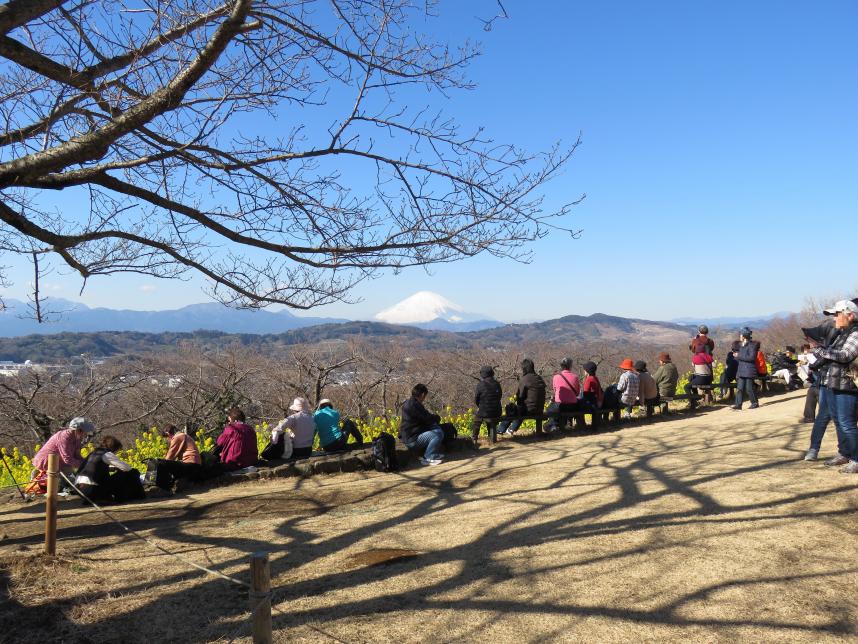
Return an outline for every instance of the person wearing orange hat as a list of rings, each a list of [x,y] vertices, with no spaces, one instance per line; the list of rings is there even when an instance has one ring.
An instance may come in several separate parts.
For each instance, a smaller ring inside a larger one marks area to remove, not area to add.
[[[638,375],[634,369],[634,364],[631,358],[626,358],[619,366],[623,371],[616,385],[616,389],[620,394],[620,402],[624,406],[625,410],[623,414],[623,418],[631,418],[632,409],[638,398],[640,385]]]

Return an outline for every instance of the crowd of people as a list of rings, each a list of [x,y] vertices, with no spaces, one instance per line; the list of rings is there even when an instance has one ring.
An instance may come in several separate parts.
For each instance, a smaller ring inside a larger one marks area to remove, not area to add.
[[[547,386],[530,358],[523,359],[515,400],[503,408],[503,392],[491,366],[482,367],[473,400],[475,408],[471,431],[472,446],[478,448],[481,427],[501,434],[514,435],[527,417],[533,418],[537,432],[564,430],[563,412],[600,413],[615,409],[630,418],[636,405],[648,408],[675,397],[680,374],[667,351],[658,355],[659,367],[650,375],[646,361],[626,358],[618,365],[621,372],[617,382],[603,388],[594,361],[583,363],[583,383],[570,358],[563,358],[551,380],[552,399],[546,409]],[[824,464],[841,467],[843,473],[858,473],[858,428],[856,424],[856,402],[858,398],[858,299],[839,301],[824,311],[828,319],[817,327],[802,329],[807,341],[798,353],[790,345],[772,358],[772,375],[783,379],[789,388],[809,387],[802,422],[813,424],[805,461],[817,460],[828,423],[835,422],[839,451]],[[115,455],[122,445],[114,436],[104,436],[98,446],[84,458],[81,454],[82,441],[96,432],[93,422],[79,416],[51,437],[33,458],[34,472],[28,491],[45,491],[48,454],[58,454],[60,471],[68,477],[76,476],[76,487],[91,500],[119,502],[143,496],[140,473]],[[244,411],[234,406],[212,452],[201,454],[191,436],[169,425],[162,434],[170,442],[165,458],[147,462],[147,482],[168,489],[179,479],[199,480],[256,466],[259,460],[256,431],[246,423]],[[310,457],[317,436],[324,453],[345,450],[350,437],[360,446],[364,440],[353,420],[343,419],[330,399],[321,399],[314,411],[305,398],[296,397],[289,409],[291,413],[272,429],[269,443],[260,454],[267,461]],[[421,383],[414,386],[409,397],[401,406],[399,437],[408,448],[418,454],[420,464],[428,466],[443,463],[445,436],[440,417],[426,409],[429,387]],[[750,410],[759,407],[755,381],[767,373],[766,359],[750,328],[744,327],[726,354],[725,367],[718,385],[723,396],[728,386],[736,386],[733,410],[740,411],[747,398]],[[704,324],[689,344],[691,375],[685,393],[695,395],[700,388],[712,388],[715,343]]]
[[[364,440],[352,419],[342,420],[331,400],[322,399],[313,413],[307,400],[296,397],[289,409],[291,413],[273,428],[268,445],[259,454],[256,431],[246,423],[245,413],[237,406],[227,411],[227,422],[210,452],[201,452],[192,436],[169,424],[161,433],[169,444],[164,458],[147,460],[145,476],[116,455],[123,445],[116,437],[109,435],[102,437],[98,445],[84,457],[81,452],[84,441],[97,433],[94,423],[83,417],[72,418],[67,427],[55,433],[39,450],[33,459],[34,473],[24,492],[38,494],[46,492],[49,455],[56,454],[63,482],[72,483],[79,493],[90,500],[105,503],[118,503],[145,496],[143,482],[165,489],[171,489],[178,479],[200,481],[226,473],[245,470],[257,466],[261,457],[267,461],[305,458],[310,456],[317,435],[323,452],[333,452],[345,449],[350,435],[359,446]]]

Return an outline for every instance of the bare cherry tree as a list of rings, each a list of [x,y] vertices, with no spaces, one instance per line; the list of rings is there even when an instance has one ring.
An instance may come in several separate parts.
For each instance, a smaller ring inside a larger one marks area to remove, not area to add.
[[[84,278],[128,271],[163,278],[203,275],[214,298],[236,307],[257,307],[276,302],[303,309],[347,298],[352,286],[379,270],[446,262],[483,253],[527,259],[527,243],[556,228],[575,235],[564,220],[571,204],[543,210],[540,188],[562,168],[578,143],[534,155],[490,139],[480,130],[466,133],[444,112],[426,107],[428,101],[471,86],[463,72],[478,51],[473,47],[452,48],[423,34],[434,25],[432,1],[396,0],[12,0],[0,7],[0,55],[5,61],[0,83],[0,250],[67,265]],[[487,26],[506,14],[489,2]]]
[[[13,442],[43,442],[75,416],[93,417],[100,432],[119,428],[136,429],[138,424],[153,417],[172,395],[169,391],[156,396],[146,392],[151,385],[151,375],[139,366],[121,361],[105,364],[97,364],[85,358],[82,364],[68,364],[42,368],[23,368],[16,376],[0,378],[0,418],[4,419],[0,433],[3,439]]]

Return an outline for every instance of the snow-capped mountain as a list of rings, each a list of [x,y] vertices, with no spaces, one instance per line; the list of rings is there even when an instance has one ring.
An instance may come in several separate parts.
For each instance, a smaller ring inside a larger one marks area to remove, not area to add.
[[[489,319],[485,316],[467,312],[459,305],[434,292],[426,291],[420,291],[375,315],[376,320],[390,324],[405,325],[434,330],[465,331],[473,331],[503,326],[504,323]]]

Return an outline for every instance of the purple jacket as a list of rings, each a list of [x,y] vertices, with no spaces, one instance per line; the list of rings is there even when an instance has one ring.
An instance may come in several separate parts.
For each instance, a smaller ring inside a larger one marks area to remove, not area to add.
[[[256,433],[253,429],[243,422],[236,421],[225,426],[224,430],[218,438],[216,444],[221,447],[220,459],[226,470],[236,470],[257,464],[258,457]]]

